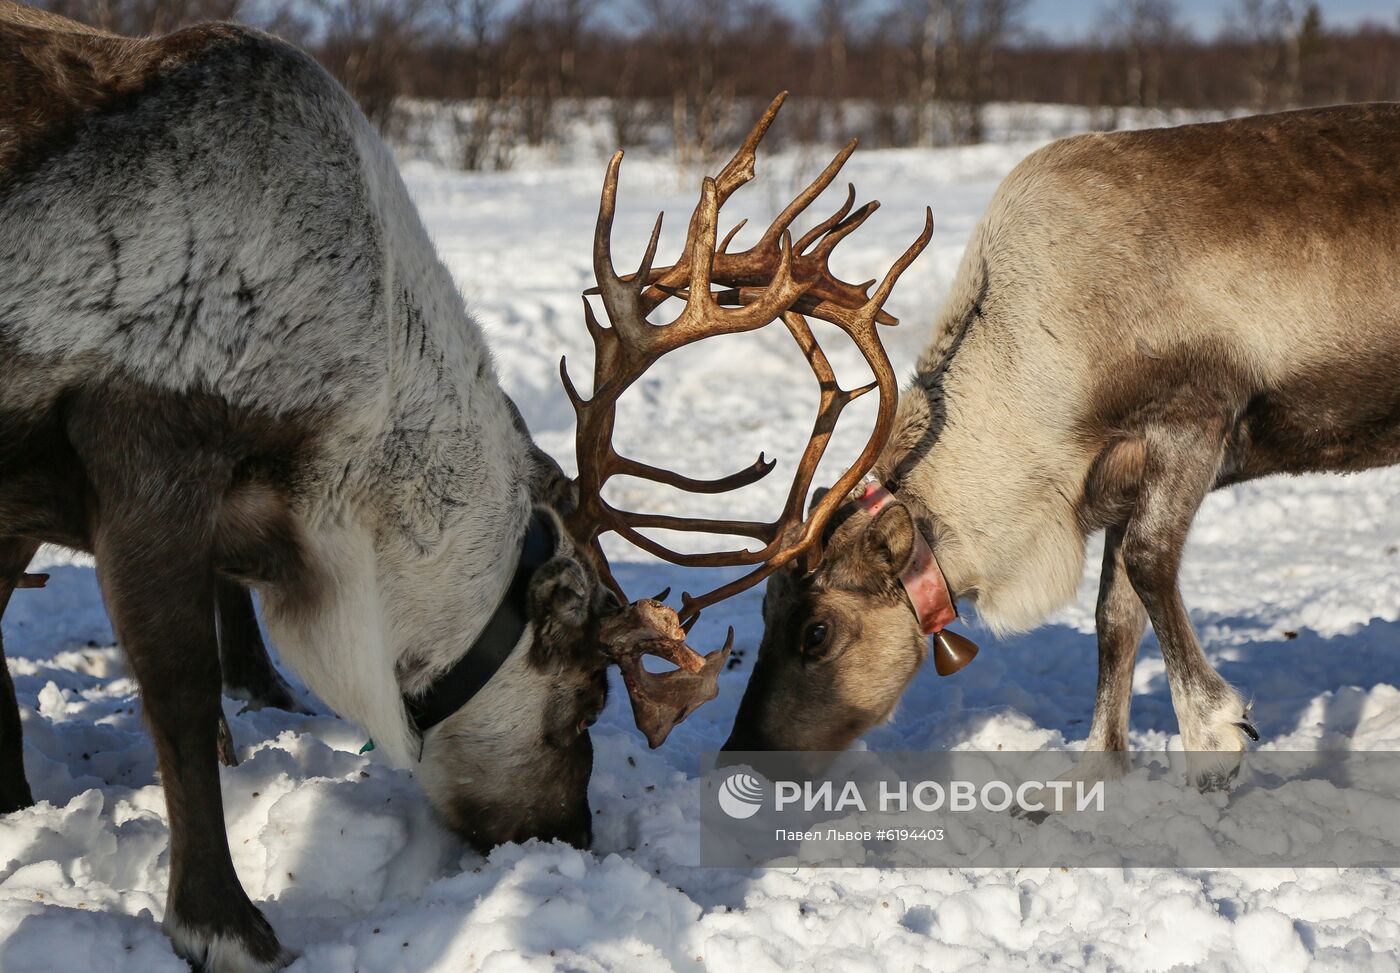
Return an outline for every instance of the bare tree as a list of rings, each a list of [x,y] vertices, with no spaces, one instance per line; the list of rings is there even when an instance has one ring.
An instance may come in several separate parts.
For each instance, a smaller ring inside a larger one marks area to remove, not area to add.
[[[1155,108],[1161,105],[1164,60],[1168,46],[1182,39],[1186,34],[1178,22],[1176,0],[1122,0],[1117,4],[1109,7],[1101,17],[1101,28],[1110,47],[1122,55],[1122,89],[1115,101],[1141,108]]]
[[[591,20],[602,6],[602,0],[529,0],[525,7],[530,8],[532,25],[539,34],[542,45],[551,55],[545,66],[545,80],[554,97],[574,98],[579,95],[578,73],[579,61]]]
[[[1028,0],[904,0],[896,12],[895,35],[907,37],[902,88],[913,99],[909,138],[915,144],[933,144],[944,138],[957,142],[981,141],[984,125],[983,117],[994,61],[1014,36]]]
[[[1247,46],[1246,70],[1254,107],[1260,110],[1269,110],[1299,104],[1303,47],[1302,32],[1305,21],[1316,4],[1305,4],[1296,0],[1238,0],[1229,18],[1229,30]],[[1313,13],[1320,23],[1320,15]]]
[[[905,0],[897,14],[902,34],[909,38],[904,58],[904,76],[900,88],[913,97],[909,125],[909,142],[918,145],[932,144],[934,140],[934,114],[942,92],[940,84],[947,72],[942,60],[947,57],[956,57],[956,53],[949,50],[952,31],[953,8],[963,0]]]
[[[368,118],[386,135],[403,134],[395,128],[402,120],[396,113],[397,102],[409,90],[416,52],[423,46],[429,25],[430,0],[313,0],[324,26],[318,56],[355,97]]]
[[[1020,21],[1030,0],[965,0],[959,6],[954,23],[959,55],[952,73],[953,101],[958,107],[954,132],[958,142],[980,143],[984,137],[984,109],[991,97],[991,82],[998,57],[1003,54],[1020,29]]]
[[[743,0],[711,0],[702,4],[687,0],[639,0],[652,51],[659,56],[660,68],[667,77],[670,93],[672,129],[677,162],[683,169],[708,161],[714,153],[723,125],[730,115],[735,96],[734,78],[722,69],[725,42],[741,22]]]
[[[623,43],[618,46],[613,63],[614,70],[608,73],[608,83],[604,91],[607,101],[607,110],[610,132],[610,148],[631,148],[642,143],[656,119],[655,103],[639,91],[640,76],[645,69],[646,59],[642,46],[637,43]]]
[[[844,129],[844,103],[849,91],[849,48],[855,33],[853,24],[860,19],[864,6],[864,0],[818,0],[813,13],[816,42],[823,56],[817,61],[820,73],[817,93],[825,110],[827,128],[832,131]]]
[[[308,48],[348,87],[373,122],[393,140],[414,141],[432,124],[431,147],[448,146],[457,163],[468,168],[505,168],[521,145],[556,146],[565,121],[581,113],[585,99],[602,98],[608,146],[671,141],[678,161],[687,168],[711,158],[740,114],[736,106],[786,87],[796,95],[782,133],[813,145],[865,127],[881,145],[977,142],[985,136],[984,110],[990,101],[1055,101],[1106,110],[1110,127],[1123,107],[1222,108],[1249,105],[1261,111],[1307,104],[1400,98],[1400,25],[1375,22],[1343,30],[1324,24],[1320,4],[1306,0],[1232,0],[1225,31],[1199,40],[1181,26],[1177,0],[1096,0],[1105,8],[1092,41],[1027,36],[1021,26],[1026,0],[711,0],[29,0],[47,9],[124,34],[162,33],[202,20],[237,19],[270,29]],[[858,98],[872,110],[852,118],[843,109]]]
[[[460,69],[466,73],[466,99],[462,104],[448,102],[444,107],[450,118],[457,164],[468,170],[509,168],[513,147],[508,105],[507,46],[501,35],[505,26],[503,0],[445,0],[452,42],[463,47],[469,56],[460,58]]]

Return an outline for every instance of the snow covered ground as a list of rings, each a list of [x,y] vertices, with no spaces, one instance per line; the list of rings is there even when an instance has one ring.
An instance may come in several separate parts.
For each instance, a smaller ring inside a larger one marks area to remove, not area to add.
[[[248,712],[225,702],[243,764],[222,776],[231,847],[243,883],[300,958],[299,973],[491,970],[981,970],[1022,969],[1393,970],[1400,966],[1400,885],[1389,870],[721,870],[697,868],[698,755],[726,738],[757,645],[759,592],[749,592],[703,620],[696,640],[710,646],[733,623],[745,663],[723,677],[720,696],[649,753],[618,691],[595,732],[595,848],[587,853],[556,845],[503,846],[484,859],[468,852],[434,820],[410,777],[358,752],[364,733],[335,717]],[[0,971],[184,971],[157,927],[165,898],[167,827],[135,685],[113,643],[89,564],[58,551],[43,552],[50,588],[18,593],[5,621],[8,655],[24,714],[27,768],[39,805],[0,824]],[[1400,470],[1344,478],[1312,477],[1245,485],[1210,497],[1191,540],[1184,587],[1212,661],[1253,699],[1263,748],[1400,748]],[[490,334],[501,374],[543,446],[571,466],[572,416],[556,378],[561,353],[586,377],[590,355],[577,294],[590,283],[589,248],[602,163],[592,162],[471,176],[412,161],[405,176],[443,255]],[[733,471],[764,449],[790,464],[804,440],[816,397],[810,375],[784,332],[707,341],[652,373],[626,403],[619,443],[642,458],[705,476]],[[983,633],[979,660],[952,680],[924,671],[891,724],[869,734],[870,748],[1072,748],[1083,743],[1091,713],[1096,661],[1092,627],[1095,556],[1079,599],[1042,630],[1002,641]],[[1032,143],[958,149],[858,154],[847,169],[863,197],[880,196],[886,207],[838,251],[837,270],[856,281],[878,275],[917,232],[927,203],[938,221],[933,244],[889,304],[904,323],[886,337],[900,370],[910,367],[967,237],[997,183]],[[615,248],[621,263],[637,259],[656,206],[671,214],[662,252],[675,252],[695,190],[663,162],[625,164]],[[1179,746],[1161,658],[1150,638],[1136,673],[1131,742],[1141,749]],[[760,226],[825,159],[795,151],[760,163],[761,180],[730,202],[728,217],[753,216]],[[623,584],[634,593],[706,582],[614,546]],[[773,513],[791,465],[727,504],[738,515]],[[693,500],[635,484],[619,491],[626,503],[652,510],[696,509]],[[872,413],[855,411],[835,446],[833,469],[860,446]],[[858,382],[859,357],[831,342],[836,366]]]

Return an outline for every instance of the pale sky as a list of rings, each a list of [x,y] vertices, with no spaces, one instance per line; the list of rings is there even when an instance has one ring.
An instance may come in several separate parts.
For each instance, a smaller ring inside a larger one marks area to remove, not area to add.
[[[1091,32],[1099,23],[1105,10],[1118,0],[1031,0],[1025,16],[1025,24],[1029,29],[1057,37],[1076,38]],[[1382,22],[1393,26],[1400,22],[1400,0],[1320,0],[1324,23],[1345,27],[1354,26],[1365,21]],[[1234,0],[1174,0],[1180,20],[1199,36],[1206,38],[1214,36],[1226,22],[1228,12],[1238,5]],[[782,6],[795,13],[809,9],[814,0],[780,0]],[[873,13],[889,7],[893,0],[862,0],[862,9]]]
[[[1111,5],[1109,0],[1031,0],[1025,18],[1028,27],[1054,35],[1081,35],[1097,26],[1103,11]],[[1400,19],[1400,0],[1321,0],[1320,5],[1324,22],[1337,26],[1351,26],[1369,20],[1395,25]],[[1211,37],[1224,25],[1228,11],[1237,6],[1234,2],[1215,0],[1175,0],[1179,18],[1200,36]],[[804,0],[791,0],[800,4]]]

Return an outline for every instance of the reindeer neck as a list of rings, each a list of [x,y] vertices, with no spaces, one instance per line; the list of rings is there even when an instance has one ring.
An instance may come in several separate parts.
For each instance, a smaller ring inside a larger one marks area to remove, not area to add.
[[[898,494],[930,514],[935,552],[955,597],[976,603],[980,619],[997,631],[1031,628],[1075,595],[1082,572],[1084,539],[1071,502],[1083,481],[1070,470],[1057,469],[1065,460],[1029,429],[1018,431],[1013,423],[999,423],[996,439],[988,441],[984,425],[965,418],[991,404],[974,402],[975,392],[946,412],[942,387],[935,398],[917,386],[904,394],[924,398],[923,405],[906,411],[922,413],[925,435],[909,438],[919,444],[899,465]]]

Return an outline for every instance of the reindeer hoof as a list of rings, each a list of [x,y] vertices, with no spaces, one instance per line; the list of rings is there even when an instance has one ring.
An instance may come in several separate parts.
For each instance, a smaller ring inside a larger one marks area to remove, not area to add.
[[[163,927],[172,942],[175,952],[187,960],[193,973],[276,973],[292,963],[297,956],[282,947],[266,918],[236,889],[239,898],[243,898],[244,906],[226,906],[228,911],[217,929],[186,926],[173,905],[168,908]]]
[[[273,679],[261,683],[257,688],[227,685],[223,689],[224,695],[244,702],[244,706],[239,710],[239,715],[269,709],[275,709],[299,715],[311,716],[316,715],[310,708],[298,702],[291,687],[277,674]]]

